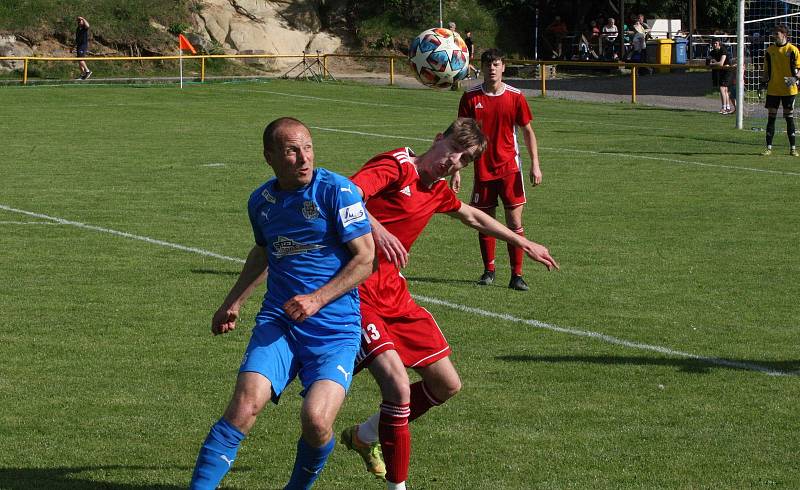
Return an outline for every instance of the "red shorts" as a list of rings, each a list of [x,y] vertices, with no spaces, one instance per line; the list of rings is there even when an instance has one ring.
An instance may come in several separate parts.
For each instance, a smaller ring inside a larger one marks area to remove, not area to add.
[[[378,355],[388,350],[395,350],[399,355],[404,365],[409,368],[424,367],[448,356],[451,350],[437,323],[427,310],[413,303],[411,309],[401,317],[384,317],[376,310],[361,302],[362,332],[361,348],[356,357],[356,372],[366,367]]]
[[[521,172],[516,172],[499,179],[487,181],[475,181],[473,187],[472,196],[470,204],[474,207],[481,209],[495,208],[498,204],[498,198],[499,196],[506,209],[516,207],[526,203],[526,199],[523,180]]]

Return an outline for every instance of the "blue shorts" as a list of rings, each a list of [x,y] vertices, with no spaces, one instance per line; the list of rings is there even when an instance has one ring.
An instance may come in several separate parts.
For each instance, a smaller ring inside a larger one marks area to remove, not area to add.
[[[320,380],[331,380],[341,385],[347,392],[351,384],[356,355],[360,347],[361,335],[361,328],[359,324],[349,325],[319,326],[308,320],[300,324],[294,324],[281,308],[263,309],[256,317],[256,324],[238,372],[256,372],[266,377],[272,384],[272,401],[277,404],[281,394],[289,383],[298,375],[303,386],[302,397],[313,383]]]

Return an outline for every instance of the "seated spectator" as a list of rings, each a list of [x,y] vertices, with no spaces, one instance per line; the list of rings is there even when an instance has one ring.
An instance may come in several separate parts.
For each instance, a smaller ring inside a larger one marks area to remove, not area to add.
[[[649,37],[650,28],[646,23],[642,14],[635,15],[632,15],[632,31],[630,31],[630,49],[626,54],[626,59],[635,62],[646,63],[646,41]]]
[[[602,27],[603,49],[603,57],[610,60],[618,60],[619,56],[618,55],[616,43],[618,36],[618,29],[615,23],[615,19],[612,17],[608,17],[606,25]]]
[[[581,34],[578,46],[578,52],[577,59],[584,61],[595,60],[599,59],[598,51],[600,51],[600,31],[595,21],[591,21],[589,25],[589,29],[585,32]]]
[[[633,30],[638,34],[642,34],[646,39],[650,38],[650,26],[646,22],[643,14],[637,14],[636,21],[633,25]]]
[[[552,59],[563,59],[563,40],[568,32],[568,28],[565,22],[561,18],[560,16],[556,16],[553,21],[545,30],[545,39],[549,46],[552,52]]]
[[[592,20],[591,22],[590,20],[590,35],[591,33],[590,41],[593,43],[598,43],[600,38],[601,32],[601,31],[596,21]]]

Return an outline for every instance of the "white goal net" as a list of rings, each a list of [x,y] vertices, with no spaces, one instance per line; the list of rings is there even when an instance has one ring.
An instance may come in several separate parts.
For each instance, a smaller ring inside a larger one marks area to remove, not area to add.
[[[761,88],[761,80],[764,67],[764,55],[768,46],[773,42],[773,30],[776,25],[783,24],[789,28],[789,42],[800,46],[800,0],[750,0],[745,2],[745,21],[744,25],[745,43],[744,95],[743,114],[743,128],[747,130],[764,131],[766,127],[767,115],[764,105],[766,92]],[[776,134],[786,129],[776,127]],[[782,117],[778,123],[782,124]]]

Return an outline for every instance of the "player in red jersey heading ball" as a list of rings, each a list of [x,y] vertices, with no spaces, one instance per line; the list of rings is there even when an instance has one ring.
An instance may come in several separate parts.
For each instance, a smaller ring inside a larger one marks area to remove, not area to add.
[[[511,243],[551,270],[559,267],[546,248],[515,233],[485,213],[460,201],[444,179],[466,166],[485,149],[486,140],[474,119],[459,118],[442,134],[438,134],[429,150],[418,157],[408,148],[399,148],[376,156],[366,163],[351,179],[365,200],[379,254],[379,269],[359,287],[362,318],[362,345],[356,361],[356,371],[367,366],[380,387],[383,400],[379,411],[363,424],[345,429],[341,441],[362,456],[370,472],[387,479],[388,489],[405,489],[411,441],[407,424],[434,406],[441,404],[460,390],[461,381],[449,358],[450,347],[430,313],[415,303],[399,270],[408,263],[408,251],[434,214],[444,213],[481,232]],[[421,375],[422,381],[410,385],[406,368],[413,368]],[[381,461],[379,446],[386,461]]]

